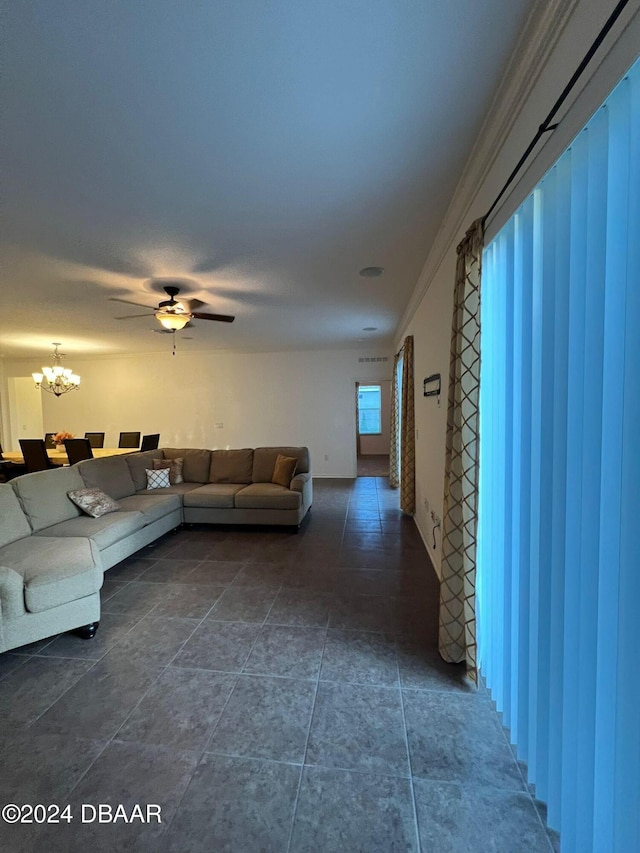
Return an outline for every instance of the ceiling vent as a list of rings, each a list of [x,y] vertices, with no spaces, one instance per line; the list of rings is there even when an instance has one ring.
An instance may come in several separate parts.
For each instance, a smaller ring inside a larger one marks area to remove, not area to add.
[[[359,357],[359,363],[371,363],[384,362],[388,362],[389,358],[387,357]]]

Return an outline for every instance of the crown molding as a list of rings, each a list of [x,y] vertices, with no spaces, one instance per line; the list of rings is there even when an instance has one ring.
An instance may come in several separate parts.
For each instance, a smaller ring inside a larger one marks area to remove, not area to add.
[[[453,243],[457,241],[469,217],[469,209],[491,169],[539,78],[564,29],[580,0],[538,0],[529,16],[513,50],[503,74],[502,82],[495,93],[484,121],[430,250],[413,293],[397,328],[396,341],[401,337],[428,289],[433,278]]]

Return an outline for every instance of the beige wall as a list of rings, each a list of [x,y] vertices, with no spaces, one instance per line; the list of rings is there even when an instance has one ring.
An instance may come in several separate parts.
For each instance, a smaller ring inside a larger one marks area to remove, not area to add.
[[[437,530],[434,549],[432,510],[442,517],[450,336],[457,245],[472,221],[486,212],[537,129],[595,37],[610,11],[600,0],[582,0],[577,3],[558,3],[574,10],[564,29],[551,27],[551,38],[556,44],[537,45],[545,63],[526,73],[512,91],[512,102],[485,125],[484,132],[462,178],[396,337],[396,349],[408,333],[414,335],[415,357],[416,490],[416,521],[437,570],[440,566],[440,536]],[[504,205],[487,227],[487,240],[491,239],[574,137],[634,60],[640,40],[640,4],[635,1],[599,55],[587,84],[578,86],[579,96],[533,162]],[[443,394],[439,406],[433,397],[423,398],[422,381],[427,375],[438,372],[442,374]],[[526,98],[518,100],[524,85],[532,86]],[[514,122],[506,136],[501,135],[510,116]]]
[[[353,391],[356,379],[375,381],[389,378],[390,363],[359,364],[362,351],[348,350],[335,352],[323,351],[235,354],[216,352],[171,355],[168,351],[159,354],[85,360],[68,357],[69,365],[82,376],[81,388],[57,399],[40,391],[42,397],[45,431],[67,430],[81,436],[86,431],[106,431],[105,446],[116,446],[120,430],[139,430],[143,433],[160,432],[162,446],[217,447],[246,447],[275,444],[306,445],[310,448],[313,473],[317,476],[355,477],[356,471],[355,413]],[[42,360],[5,361],[4,400],[11,376],[29,376]],[[18,446],[13,436],[10,444]]]

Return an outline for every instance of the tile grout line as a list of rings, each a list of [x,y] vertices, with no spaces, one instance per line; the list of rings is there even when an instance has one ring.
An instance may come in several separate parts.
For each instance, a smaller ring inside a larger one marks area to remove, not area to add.
[[[117,738],[118,733],[120,732],[127,721],[136,711],[149,692],[156,684],[169,667],[170,666],[170,662],[163,667],[159,667],[160,670],[154,680],[150,683],[148,687],[143,693],[138,701],[127,715],[111,737],[106,741],[104,748],[79,778],[70,791],[69,796],[73,793],[80,783],[86,776],[92,768],[97,760],[104,752]],[[182,645],[188,641],[200,623],[197,624],[189,636],[187,637]],[[152,746],[149,744],[145,744],[136,742],[137,745],[146,746]],[[160,836],[163,837],[166,832],[167,827]],[[104,659],[108,653],[108,650],[104,656],[100,660]],[[136,623],[136,626],[132,626],[131,630],[140,623]],[[154,607],[147,615],[153,612]],[[125,741],[126,743],[130,743],[130,741]],[[143,616],[140,621],[145,618]],[[127,636],[129,632],[123,636]]]
[[[419,851],[423,849],[418,818],[416,798],[414,783],[414,778],[413,763],[411,751],[409,744],[404,696],[404,692],[402,684],[402,675],[400,671],[400,666],[398,661],[399,679],[399,689],[402,713],[403,724],[403,728],[409,766],[409,779],[413,811],[414,825]]]
[[[231,689],[215,722],[207,733],[206,741],[196,760],[196,764],[177,804],[172,817],[162,835],[163,842],[165,841],[182,804],[189,788],[205,755],[214,753],[207,753],[207,748],[221,720],[234,692],[240,678],[243,674],[242,670],[250,655],[260,634],[260,630],[254,640],[242,666],[239,672],[235,673],[224,673],[235,675],[235,680]],[[205,616],[201,621],[194,631],[201,626],[207,617]],[[264,618],[261,628],[264,626],[268,613]],[[172,659],[172,663],[179,653],[179,651]],[[239,623],[242,624],[253,624],[251,623]]]
[[[286,848],[286,853],[290,853],[296,817],[298,809],[299,799],[305,767],[307,766],[307,759],[310,735],[314,718],[320,681],[320,676],[324,660],[329,628],[329,618],[327,618],[327,624],[325,627],[325,636],[317,674],[315,691],[309,721],[301,770],[296,793],[292,815],[289,836]]]
[[[118,734],[126,723],[137,710],[150,691],[170,667],[173,662],[183,649],[187,642],[192,638],[194,634],[201,626],[215,605],[214,603],[200,621],[196,624],[191,632],[185,639],[173,656],[160,671],[154,680],[144,692],[137,703],[134,706],[105,746],[105,749],[116,740]],[[184,787],[184,789],[171,818],[160,835],[159,841],[163,843],[166,836],[188,789],[200,764],[206,749],[206,742],[199,754],[197,750],[179,750],[183,752],[190,752],[197,756],[194,766]],[[222,714],[235,687],[235,683],[230,691],[221,713]],[[135,742],[136,745],[147,746],[158,746]],[[208,733],[207,742],[211,735],[211,733]],[[152,613],[159,602],[149,613]],[[130,741],[122,741],[120,742],[130,743]],[[72,790],[75,790],[76,785]],[[89,767],[86,772],[90,769]]]

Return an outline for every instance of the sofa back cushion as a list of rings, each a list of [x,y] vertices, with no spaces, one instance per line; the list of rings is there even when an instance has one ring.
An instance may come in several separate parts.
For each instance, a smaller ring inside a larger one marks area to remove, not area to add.
[[[203,484],[209,482],[209,474],[211,462],[211,451],[204,449],[189,449],[163,448],[164,458],[168,459],[183,458],[183,478],[185,482],[198,483]]]
[[[252,484],[253,460],[253,449],[238,449],[236,450],[215,450],[211,452],[211,462],[209,476],[209,483],[225,483]]]
[[[273,475],[276,461],[278,455],[297,458],[298,462],[296,468],[296,474],[309,473],[309,452],[307,447],[261,447],[254,450],[253,459],[253,474],[252,479],[254,483],[271,483]]]
[[[80,516],[80,510],[67,496],[67,492],[83,488],[85,484],[80,474],[78,466],[65,467],[28,474],[14,479],[11,484],[17,495],[21,506],[29,521],[33,531],[38,531],[60,522]]]
[[[153,461],[156,459],[160,460],[164,458],[161,450],[153,450],[129,454],[124,455],[136,491],[147,489],[147,482],[146,469],[152,469],[154,466]]]
[[[31,535],[31,528],[28,520],[22,510],[15,491],[10,484],[0,484],[0,547],[4,546],[25,537]]]
[[[76,465],[86,488],[99,489],[115,500],[133,495],[136,490],[129,468],[124,456],[112,456],[82,461]]]

